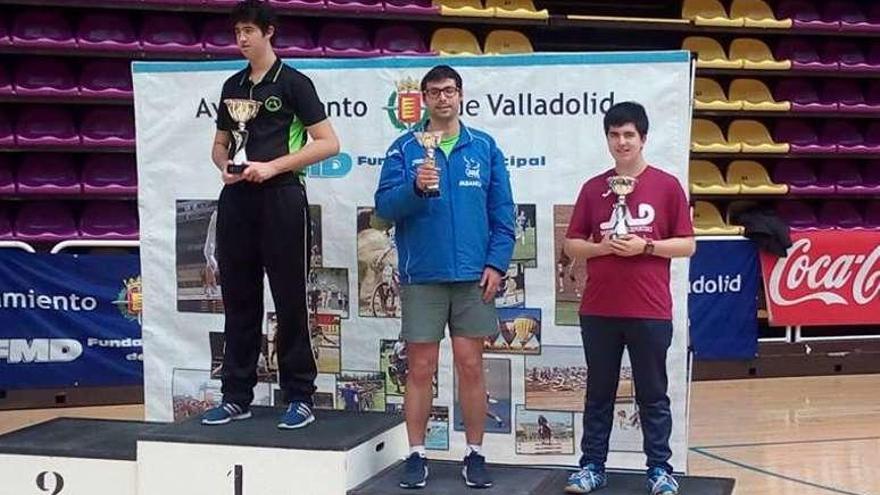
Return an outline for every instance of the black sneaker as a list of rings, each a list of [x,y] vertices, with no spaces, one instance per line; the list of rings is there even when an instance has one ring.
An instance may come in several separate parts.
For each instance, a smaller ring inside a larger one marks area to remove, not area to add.
[[[400,488],[411,489],[422,488],[426,486],[428,475],[427,459],[415,451],[406,459],[405,464],[404,472],[399,484]]]
[[[464,458],[462,472],[466,485],[472,488],[489,488],[493,486],[493,482],[485,466],[485,458],[476,452],[472,452]]]

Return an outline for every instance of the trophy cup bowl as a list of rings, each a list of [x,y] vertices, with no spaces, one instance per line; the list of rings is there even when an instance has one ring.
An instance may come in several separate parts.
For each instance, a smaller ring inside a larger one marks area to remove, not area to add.
[[[436,169],[436,151],[442,139],[442,132],[438,131],[426,132],[418,132],[414,133],[417,140],[425,150],[425,165]],[[429,197],[436,197],[440,195],[439,182],[438,184],[429,186],[424,194]]]
[[[234,141],[232,164],[227,166],[227,172],[231,174],[239,174],[243,172],[246,167],[245,162],[247,161],[246,148],[249,133],[245,128],[247,122],[253,119],[257,114],[262,103],[251,99],[225,99],[224,103],[231,117],[238,125],[238,130],[231,131]]]
[[[620,238],[629,235],[630,231],[626,220],[630,217],[626,203],[626,196],[632,193],[637,182],[637,178],[626,176],[613,176],[606,179],[610,190],[617,195],[617,201],[613,207],[613,229],[611,235],[612,238]]]

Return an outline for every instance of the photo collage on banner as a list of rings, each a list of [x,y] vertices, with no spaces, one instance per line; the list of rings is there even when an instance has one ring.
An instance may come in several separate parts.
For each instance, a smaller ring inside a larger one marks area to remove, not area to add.
[[[208,313],[223,313],[220,274],[216,254],[216,200],[177,200],[176,205],[176,263],[177,285],[177,309],[181,312]]]
[[[691,61],[686,51],[615,54],[565,54],[470,59],[455,62],[467,88],[462,105],[462,123],[490,134],[502,152],[513,192],[513,252],[493,299],[498,317],[492,333],[483,339],[487,410],[484,443],[494,462],[572,464],[577,460],[588,371],[581,342],[578,312],[586,276],[586,264],[569,259],[563,251],[564,239],[578,192],[586,179],[607,169],[611,162],[602,128],[602,115],[612,103],[633,100],[646,104],[653,134],[645,157],[686,183],[690,122]],[[317,409],[402,414],[408,364],[406,343],[401,340],[401,282],[395,224],[375,215],[374,195],[389,146],[426,115],[418,82],[437,60],[416,58],[363,60],[307,59],[286,61],[312,79],[342,144],[338,155],[307,168],[309,274],[305,282],[309,331],[318,373],[313,401]],[[220,402],[225,342],[222,274],[216,261],[217,198],[224,186],[205,157],[216,131],[216,109],[222,83],[245,63],[210,62],[135,63],[133,71],[138,142],[138,178],[144,193],[138,197],[142,237],[141,262],[144,281],[144,340],[153,352],[144,356],[145,415],[149,420],[166,421],[192,418]],[[426,432],[426,445],[435,459],[459,459],[466,445],[458,385],[450,339],[444,339],[433,383],[433,405]],[[674,302],[675,337],[669,355],[670,396],[673,406],[673,466],[686,470],[687,439],[686,276],[673,270]],[[624,356],[615,406],[608,467],[641,468],[641,427],[628,358]],[[266,283],[254,405],[285,406],[278,381],[277,310]],[[346,101],[357,107],[359,115],[348,114]],[[647,78],[655,82],[649,86],[634,82]],[[556,77],[562,68],[572,77]],[[549,111],[561,102],[562,113]]]

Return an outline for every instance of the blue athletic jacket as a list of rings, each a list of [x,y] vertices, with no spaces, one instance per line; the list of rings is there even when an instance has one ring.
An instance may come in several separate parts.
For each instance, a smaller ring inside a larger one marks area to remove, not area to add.
[[[506,274],[514,246],[514,205],[507,171],[502,153],[492,138],[484,132],[466,127],[462,123],[458,141],[448,157],[438,148],[435,155],[440,177],[440,197],[424,198],[415,185],[416,172],[424,157],[424,150],[412,133],[424,129],[419,127],[399,137],[388,149],[382,168],[380,181],[374,198],[378,216],[394,222],[401,283],[408,284],[470,281],[479,280],[485,267],[490,266]]]

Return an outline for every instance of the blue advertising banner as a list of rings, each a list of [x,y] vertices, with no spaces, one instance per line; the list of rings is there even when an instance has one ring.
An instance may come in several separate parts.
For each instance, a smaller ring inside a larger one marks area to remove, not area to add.
[[[752,359],[757,353],[757,291],[760,281],[757,245],[748,240],[698,240],[696,252],[690,261],[689,313],[691,345],[696,360],[722,359]]]
[[[31,254],[15,250],[0,250],[0,390],[41,388],[138,385],[143,383],[143,360],[140,319],[141,307],[141,287],[138,257],[133,255],[104,255]]]

